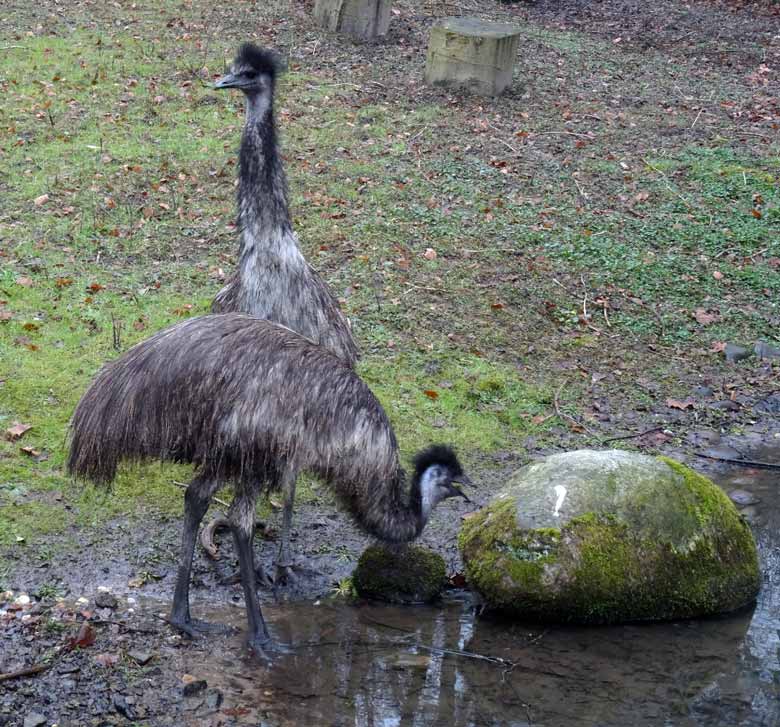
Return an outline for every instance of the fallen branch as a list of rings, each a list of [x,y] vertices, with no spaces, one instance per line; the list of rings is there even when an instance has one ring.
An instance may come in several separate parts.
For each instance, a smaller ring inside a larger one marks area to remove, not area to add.
[[[199,537],[199,541],[202,547],[212,559],[217,560],[219,551],[214,539],[216,531],[221,528],[231,528],[231,523],[225,516],[219,516],[212,519],[201,531]],[[257,520],[254,526],[255,530],[260,529],[265,531],[266,525],[264,522]]]
[[[218,559],[218,549],[214,541],[216,530],[222,527],[230,527],[230,523],[226,517],[216,517],[209,522],[202,530],[199,537],[199,541],[202,547],[211,558],[215,560]]]
[[[661,431],[666,427],[662,426],[657,426],[637,433],[612,437],[611,438],[603,439],[601,442],[602,445],[610,442],[629,439],[638,438],[657,431]]]
[[[708,455],[706,454],[697,452],[695,455],[701,458],[737,465],[761,469],[780,470],[780,463],[771,463],[756,461],[733,458]]]
[[[51,664],[39,664],[12,672],[4,673],[0,673],[0,682],[8,681],[14,679],[34,675],[47,670],[53,665]]]
[[[226,508],[230,508],[230,504],[225,501],[215,497],[212,497],[213,501],[222,506]],[[189,486],[189,484],[177,481],[173,481],[173,484],[181,488],[186,490]]]

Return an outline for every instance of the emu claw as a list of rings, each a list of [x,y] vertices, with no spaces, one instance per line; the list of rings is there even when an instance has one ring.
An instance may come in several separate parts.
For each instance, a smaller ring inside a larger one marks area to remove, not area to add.
[[[269,588],[273,585],[273,580],[268,575],[262,565],[258,564],[255,569],[256,583],[262,587]],[[217,581],[221,585],[232,585],[239,584],[241,581],[240,573],[237,571]]]
[[[299,579],[295,573],[296,568],[293,563],[287,563],[285,564],[277,563],[275,573],[274,585],[280,585],[284,586],[288,585],[292,585]]]
[[[235,629],[229,626],[222,624],[217,624],[195,619],[181,620],[173,618],[166,618],[165,621],[175,628],[179,630],[193,640],[197,640],[201,635],[209,633],[216,634],[234,633]]]

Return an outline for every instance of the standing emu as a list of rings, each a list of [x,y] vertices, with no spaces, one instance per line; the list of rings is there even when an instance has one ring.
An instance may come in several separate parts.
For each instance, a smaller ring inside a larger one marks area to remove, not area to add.
[[[364,530],[385,541],[404,542],[418,537],[437,502],[452,496],[465,496],[452,482],[467,480],[452,449],[435,445],[417,455],[410,486],[399,463],[396,438],[384,410],[365,383],[340,358],[286,328],[243,314],[221,314],[194,318],[161,331],[104,366],[78,404],[72,419],[68,471],[97,483],[111,483],[121,460],[155,459],[194,463],[198,471],[186,490],[182,550],[170,622],[191,635],[205,625],[191,620],[189,609],[189,579],[198,526],[216,490],[230,481],[236,492],[228,514],[238,554],[252,646],[260,649],[269,639],[256,596],[252,541],[256,498],[262,490],[277,488],[304,469],[322,478]]]
[[[240,243],[238,267],[230,282],[217,294],[212,306],[213,313],[243,312],[283,325],[328,349],[353,368],[357,360],[358,351],[346,319],[327,285],[301,254],[289,215],[286,178],[277,145],[273,101],[278,62],[272,53],[249,43],[241,46],[229,73],[215,83],[217,89],[240,89],[246,97],[246,118],[239,155],[238,220]],[[276,562],[277,580],[287,580],[291,575],[292,562],[289,544],[295,488],[295,480],[283,483],[284,507],[279,553]]]

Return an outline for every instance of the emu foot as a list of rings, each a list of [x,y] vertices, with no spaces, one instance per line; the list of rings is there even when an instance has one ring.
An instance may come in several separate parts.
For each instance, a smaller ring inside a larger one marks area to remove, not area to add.
[[[262,565],[258,564],[255,568],[255,573],[256,583],[262,587],[269,588],[273,585],[273,580],[268,575]],[[239,570],[223,578],[218,581],[219,585],[233,585],[241,583],[241,578]]]
[[[275,580],[274,582],[276,586],[290,586],[295,584],[299,581],[301,576],[309,576],[318,573],[310,568],[290,562],[277,562],[275,568]]]
[[[222,634],[233,633],[235,629],[227,625],[208,622],[191,618],[181,619],[172,616],[165,619],[169,624],[194,640],[198,639],[202,634]]]

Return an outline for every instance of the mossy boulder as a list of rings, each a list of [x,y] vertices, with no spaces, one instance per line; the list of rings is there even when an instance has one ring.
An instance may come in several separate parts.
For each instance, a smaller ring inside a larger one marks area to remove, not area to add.
[[[417,546],[407,546],[392,548],[378,544],[368,547],[361,556],[352,577],[356,591],[361,596],[394,603],[422,603],[431,601],[439,595],[447,582],[445,563],[441,556],[427,549]]]
[[[551,456],[520,469],[505,488],[490,504],[465,521],[458,539],[468,580],[484,597],[489,607],[525,619],[562,622],[602,623],[694,617],[732,611],[751,603],[758,593],[760,578],[756,547],[750,528],[724,493],[708,479],[672,460],[615,450],[603,451],[584,450]]]

